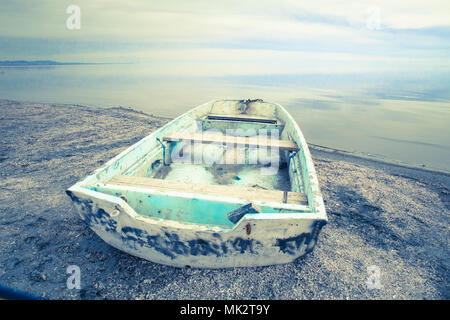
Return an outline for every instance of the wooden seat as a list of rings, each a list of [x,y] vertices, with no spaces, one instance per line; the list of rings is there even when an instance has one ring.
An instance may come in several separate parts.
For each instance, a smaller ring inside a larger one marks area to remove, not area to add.
[[[120,175],[116,175],[107,183],[113,185],[128,186],[152,189],[160,191],[168,191],[184,193],[190,193],[226,197],[248,200],[249,202],[257,200],[261,201],[294,204],[300,204],[307,205],[307,199],[305,194],[294,192],[288,192],[276,190],[265,190],[256,188],[221,185],[197,184],[179,181],[157,179],[151,178],[130,176]]]
[[[232,121],[253,122],[273,124],[279,123],[277,119],[268,118],[260,116],[251,115],[243,114],[230,115],[216,114],[209,114],[205,117],[210,120],[221,120]]]
[[[182,141],[191,141],[203,143],[213,143],[226,144],[241,145],[262,147],[277,148],[281,150],[290,151],[297,151],[298,147],[296,143],[288,140],[280,140],[270,139],[269,137],[261,138],[260,136],[248,137],[242,137],[225,135],[206,133],[200,133],[188,134],[184,133],[172,133],[163,137],[163,140],[171,142]]]

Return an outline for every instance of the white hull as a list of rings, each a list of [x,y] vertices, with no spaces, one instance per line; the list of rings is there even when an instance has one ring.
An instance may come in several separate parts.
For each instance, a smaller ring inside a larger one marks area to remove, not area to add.
[[[157,149],[159,145],[155,138],[180,129],[180,125],[189,130],[189,122],[207,112],[216,103],[233,104],[227,101],[216,101],[201,106],[183,115],[126,150],[89,176],[71,187],[67,192],[78,208],[81,216],[93,231],[109,244],[130,254],[158,263],[179,267],[201,267],[214,268],[260,266],[287,263],[313,250],[322,226],[326,224],[327,219],[314,168],[308,148],[299,128],[291,117],[281,106],[272,104],[284,126],[284,133],[300,147],[298,162],[302,167],[303,186],[307,204],[277,203],[264,200],[254,199],[254,203],[262,208],[262,212],[245,214],[236,224],[229,225],[188,221],[189,212],[183,212],[190,206],[196,210],[205,209],[204,215],[214,217],[222,210],[235,209],[247,202],[239,196],[220,195],[216,196],[173,190],[159,189],[137,185],[131,186],[115,185],[113,177],[128,172],[135,176],[139,170],[131,169],[137,163],[144,163],[144,158],[154,150],[165,151]],[[167,213],[167,219],[156,214],[165,214],[163,210],[181,212],[182,219],[175,219]],[[151,202],[146,208],[142,202],[149,199],[156,199],[158,206]],[[296,170],[292,169],[289,174],[293,181]]]

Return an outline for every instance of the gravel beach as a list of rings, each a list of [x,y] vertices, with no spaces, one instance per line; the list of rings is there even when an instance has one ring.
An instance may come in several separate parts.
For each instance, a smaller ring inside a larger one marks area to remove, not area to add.
[[[2,139],[0,147],[0,284],[47,299],[450,299],[449,270],[450,259],[449,242],[450,175],[384,163],[343,154],[332,150],[311,148],[329,218],[312,253],[290,264],[265,267],[221,269],[182,269],[160,265],[131,256],[104,243],[80,218],[64,190],[134,143],[170,120],[124,108],[98,108],[74,105],[39,104],[0,100],[0,132]],[[70,265],[78,265],[81,271],[81,290],[66,288],[67,275],[66,268]],[[369,266],[379,267],[381,289],[368,289]]]

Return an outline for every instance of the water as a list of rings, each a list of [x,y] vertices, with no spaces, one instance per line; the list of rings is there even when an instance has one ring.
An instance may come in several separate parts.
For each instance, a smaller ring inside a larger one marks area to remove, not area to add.
[[[76,65],[25,67],[0,67],[0,98],[34,102],[62,103],[105,106],[125,106],[157,115],[173,117],[209,100],[227,98],[234,99],[261,98],[267,101],[280,103],[294,116],[309,143],[370,155],[387,160],[396,160],[409,164],[450,171],[450,75],[446,73],[409,72],[405,73],[312,74],[232,76],[179,76],[174,73],[170,76],[161,75],[152,64],[108,64],[104,65]]]

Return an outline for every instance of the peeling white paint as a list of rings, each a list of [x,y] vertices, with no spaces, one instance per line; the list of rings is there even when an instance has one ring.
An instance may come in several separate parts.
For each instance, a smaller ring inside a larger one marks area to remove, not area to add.
[[[254,198],[254,203],[264,208],[264,213],[246,215],[234,226],[194,223],[183,220],[184,205],[171,205],[170,199],[179,199],[175,203],[192,204],[193,200],[199,209],[203,203],[214,211],[209,214],[216,214],[226,206],[239,207],[247,202],[238,195],[234,197],[215,196],[185,192],[167,191],[140,187],[109,184],[109,180],[118,174],[132,175],[143,171],[139,168],[152,162],[150,155],[161,156],[162,148],[157,138],[161,140],[166,133],[183,131],[192,133],[204,128],[195,123],[209,113],[220,114],[237,114],[242,105],[242,101],[232,100],[217,100],[202,105],[179,117],[157,131],[146,137],[111,160],[91,175],[69,188],[68,192],[77,206],[81,216],[88,224],[104,241],[121,250],[154,262],[181,267],[185,266],[219,268],[224,267],[270,265],[290,262],[313,249],[320,229],[326,223],[327,218],[314,167],[305,139],[294,120],[281,105],[257,101],[247,105],[245,109],[248,115],[271,117],[278,120],[277,126],[283,126],[283,130],[280,138],[296,142],[300,149],[293,162],[296,167],[301,167],[302,173],[297,173],[292,168],[288,168],[292,190],[297,192],[299,188],[305,191],[308,199],[308,205],[274,202],[264,202]],[[160,206],[179,212],[179,220],[165,219],[140,212],[138,202],[157,195],[166,201]],[[181,171],[175,171],[170,178],[176,180],[189,175],[192,182],[211,182],[211,175],[191,170],[187,175]],[[246,177],[244,169],[242,177],[255,180],[264,178],[255,176],[249,171]],[[281,151],[281,159],[286,160],[288,155]],[[168,145],[165,152],[171,152]],[[261,181],[269,185],[274,183]],[[132,206],[127,201],[135,202]]]

